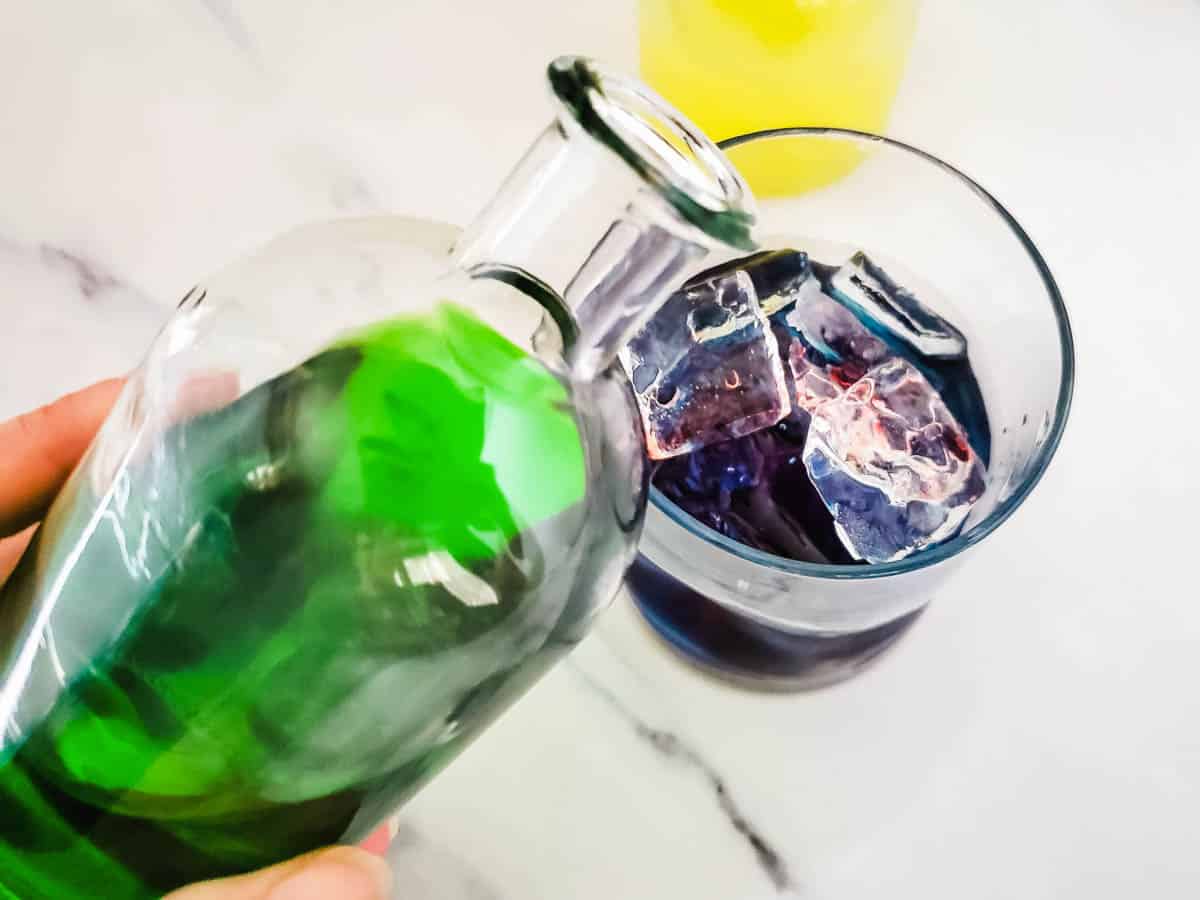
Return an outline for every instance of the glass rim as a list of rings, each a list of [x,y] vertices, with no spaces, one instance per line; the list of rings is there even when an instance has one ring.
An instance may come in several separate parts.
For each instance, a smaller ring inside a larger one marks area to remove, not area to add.
[[[582,129],[617,156],[665,199],[682,219],[711,238],[741,250],[756,250],[751,231],[755,221],[754,199],[740,173],[710,139],[686,117],[646,85],[584,56],[563,56],[553,60],[546,71],[551,90],[566,111],[568,121]]]
[[[894,562],[857,566],[803,562],[782,557],[741,544],[706,526],[666,498],[655,486],[650,488],[650,502],[670,520],[697,537],[744,560],[777,572],[810,577],[840,580],[862,580],[883,578],[923,570],[948,560],[988,537],[1018,509],[1043,477],[1060,444],[1070,412],[1075,384],[1075,355],[1073,335],[1065,302],[1043,256],[1017,220],[989,191],[959,169],[928,152],[901,141],[873,133],[834,127],[800,126],[765,129],[736,136],[717,142],[722,152],[756,140],[785,137],[832,137],[883,145],[920,158],[958,180],[996,213],[1019,241],[1037,271],[1053,310],[1059,335],[1062,369],[1053,419],[1045,439],[1016,490],[1006,498],[978,525],[946,542]]]

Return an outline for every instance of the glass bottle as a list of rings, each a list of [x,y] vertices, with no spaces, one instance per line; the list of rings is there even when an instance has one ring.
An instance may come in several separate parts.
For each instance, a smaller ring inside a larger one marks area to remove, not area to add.
[[[294,231],[189,292],[127,387],[0,600],[0,898],[147,898],[196,880],[250,870],[330,842],[357,842],[437,771],[575,642],[619,587],[641,528],[646,488],[641,432],[628,385],[613,362],[618,347],[715,248],[749,248],[750,200],[720,152],[651,93],[582,59],[562,58],[547,70],[559,113],[470,229],[395,217],[336,222]]]

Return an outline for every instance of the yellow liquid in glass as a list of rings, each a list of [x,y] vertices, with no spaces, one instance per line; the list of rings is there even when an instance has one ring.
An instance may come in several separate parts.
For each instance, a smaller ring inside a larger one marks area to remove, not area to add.
[[[644,79],[715,140],[763,129],[796,126],[835,126],[882,133],[904,69],[915,25],[917,0],[640,0],[641,67]],[[844,141],[817,140],[801,142],[762,142],[739,149],[738,166],[758,196],[777,196],[798,193],[833,182],[850,172],[861,161],[861,152]]]

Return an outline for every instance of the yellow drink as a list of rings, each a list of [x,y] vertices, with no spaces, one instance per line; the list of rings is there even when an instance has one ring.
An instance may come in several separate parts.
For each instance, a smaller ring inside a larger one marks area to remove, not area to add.
[[[902,75],[914,31],[917,0],[640,0],[641,65],[644,79],[716,140],[761,129],[792,126],[836,126],[881,133]],[[844,141],[766,141],[739,150],[738,166],[759,196],[793,194],[832,182],[854,169],[862,153]]]

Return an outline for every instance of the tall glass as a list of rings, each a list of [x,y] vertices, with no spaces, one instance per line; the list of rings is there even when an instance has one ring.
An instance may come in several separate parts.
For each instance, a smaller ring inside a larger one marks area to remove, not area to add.
[[[884,133],[889,113],[903,75],[916,24],[917,0],[641,0],[638,12],[642,77],[716,140],[768,128],[812,123]],[[852,170],[861,158],[859,148],[844,141],[762,142],[741,152],[741,171],[758,197],[784,195],[832,181]]]
[[[826,128],[790,128],[743,135],[721,145],[735,166],[762,147],[799,148],[812,141],[842,144],[865,161],[853,174],[830,186],[761,202],[759,242],[763,248],[790,247],[809,251],[815,259],[838,264],[859,248],[926,297],[942,298],[934,309],[964,332],[990,423],[991,447],[987,489],[954,539],[899,561],[869,566],[841,566],[793,561],[749,548],[705,527],[653,489],[639,558],[626,580],[637,603],[658,632],[689,657],[731,675],[783,685],[811,686],[845,677],[891,643],[929,602],[943,594],[943,581],[969,550],[1011,517],[1041,478],[1057,447],[1068,417],[1074,374],[1073,345],[1066,309],[1045,261],[1012,215],[989,193],[957,169],[913,147],[870,134]]]

